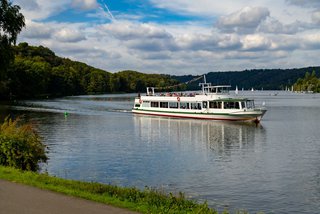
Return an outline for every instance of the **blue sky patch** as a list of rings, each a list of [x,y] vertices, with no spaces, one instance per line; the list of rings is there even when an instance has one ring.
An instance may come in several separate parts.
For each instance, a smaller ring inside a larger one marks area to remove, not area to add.
[[[139,21],[144,22],[150,22],[163,24],[167,23],[171,23],[197,21],[203,22],[205,19],[204,17],[200,17],[189,15],[183,15],[167,10],[159,8],[154,7],[149,1],[137,0],[115,0],[109,1],[101,0],[97,2],[101,5],[100,6],[107,14],[108,12],[106,7],[108,7],[113,16],[117,19],[117,17],[130,16],[134,16],[139,17]],[[86,10],[75,9],[71,7],[67,9],[60,12],[60,13],[41,21],[48,22],[48,21],[65,22],[74,23],[83,22],[101,22],[102,18],[91,14],[97,13],[100,9],[85,11]],[[109,22],[108,18],[105,18],[105,22]]]

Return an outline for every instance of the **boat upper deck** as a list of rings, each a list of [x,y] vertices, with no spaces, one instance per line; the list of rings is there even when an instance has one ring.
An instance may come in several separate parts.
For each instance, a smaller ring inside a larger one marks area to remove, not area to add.
[[[200,83],[201,86],[202,84],[202,91],[200,92],[170,92],[155,94],[155,88],[153,87],[147,87],[147,92],[146,96],[162,96],[173,97],[171,96],[178,97],[194,97],[197,95],[229,95],[231,86],[229,85],[225,85],[211,86],[211,83]]]

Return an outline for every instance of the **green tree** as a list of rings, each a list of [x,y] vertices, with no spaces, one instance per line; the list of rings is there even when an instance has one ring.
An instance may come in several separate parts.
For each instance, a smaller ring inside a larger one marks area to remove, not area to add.
[[[307,72],[306,71],[305,76],[302,80],[302,78],[299,78],[293,86],[294,86],[294,90],[299,91],[311,91],[317,93],[319,93],[320,91],[320,79],[318,78],[317,77],[316,72],[314,69],[312,73],[311,76],[309,72]]]
[[[18,34],[20,33],[22,29],[25,25],[24,18],[23,14],[20,13],[20,7],[17,5],[12,5],[12,3],[7,0],[0,0],[0,97],[6,93],[7,81],[5,81],[9,65],[13,62],[14,58],[14,54],[13,52],[12,45],[15,45],[17,38]]]

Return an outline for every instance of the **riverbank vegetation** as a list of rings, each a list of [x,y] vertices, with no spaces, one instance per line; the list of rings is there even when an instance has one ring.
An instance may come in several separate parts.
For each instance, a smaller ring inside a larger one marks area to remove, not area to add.
[[[29,185],[44,189],[62,193],[69,195],[78,197],[124,208],[144,213],[210,213],[217,214],[218,212],[208,207],[206,203],[200,204],[187,199],[182,192],[176,195],[172,194],[165,194],[164,192],[148,188],[146,188],[142,191],[135,188],[126,188],[91,182],[85,182],[61,179],[62,178],[53,177],[46,174],[40,174],[28,171],[22,171],[12,168],[0,166],[0,179],[3,179],[15,182]],[[226,214],[229,212],[225,211],[222,213]],[[241,214],[246,212],[237,212]]]
[[[295,84],[293,85],[293,89],[294,91],[307,92],[320,93],[320,80],[317,76],[315,71],[314,70],[311,74],[308,72],[306,72],[304,78],[299,78]]]
[[[42,142],[40,137],[34,129],[31,124],[19,124],[19,119],[13,120],[7,117],[1,125],[0,123],[0,165],[13,167],[18,169],[25,170],[37,171],[39,168],[39,163],[43,163],[47,161],[45,146]]]

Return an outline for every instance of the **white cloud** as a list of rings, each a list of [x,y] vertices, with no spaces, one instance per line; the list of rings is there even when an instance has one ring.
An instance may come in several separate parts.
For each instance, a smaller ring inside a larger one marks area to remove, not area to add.
[[[257,34],[253,34],[255,35],[249,35],[245,36],[242,40],[243,48],[243,50],[250,51],[261,51],[266,50],[270,48],[272,44],[271,40],[264,36]]]
[[[304,40],[302,44],[303,46],[303,48],[310,50],[314,49],[316,50],[320,49],[320,32],[316,32],[318,33],[311,33],[307,35],[304,36],[303,39]]]
[[[105,24],[102,29],[106,32],[121,40],[131,40],[145,38],[145,39],[150,38],[157,39],[166,38],[170,38],[171,36],[170,34],[163,29],[159,28],[154,25],[143,23],[134,23],[126,21],[121,22],[119,21],[115,21],[117,22],[113,22],[110,24]]]
[[[54,38],[57,39],[58,41],[65,42],[78,42],[86,39],[86,37],[79,31],[74,29],[64,28],[60,30],[59,29],[56,33],[55,31]]]
[[[34,11],[39,9],[39,6],[36,0],[15,0],[14,3],[19,5],[19,6],[28,10]]]
[[[220,29],[227,32],[251,32],[255,30],[259,25],[259,24],[267,18],[270,14],[269,10],[267,8],[261,7],[245,7],[238,11],[226,16],[224,16],[218,19],[216,26]]]
[[[314,23],[319,25],[320,23],[320,10],[316,10],[318,11],[314,11],[312,14],[312,20]]]
[[[26,20],[25,23],[26,23],[26,27],[27,28],[23,29],[21,36],[26,38],[35,39],[49,39],[54,31],[54,29],[49,25],[42,23],[34,22],[30,20]]]
[[[89,10],[96,9],[98,8],[98,4],[96,0],[72,0],[72,6],[75,8],[79,8],[83,10]]]
[[[303,7],[319,8],[320,8],[320,1],[318,0],[286,0],[286,2],[288,2],[290,4]]]
[[[294,34],[310,29],[308,28],[312,28],[311,23],[307,23],[298,21],[293,22],[295,23],[288,24],[284,24],[277,20],[273,18],[269,17],[269,18],[260,24],[257,30],[259,32],[275,34]]]
[[[36,20],[42,20],[55,15],[67,9],[69,4],[70,4],[70,0],[49,1],[45,0],[12,0],[13,4],[17,4],[21,6],[22,12],[27,19],[35,21]]]

